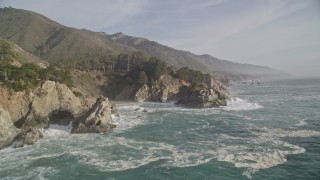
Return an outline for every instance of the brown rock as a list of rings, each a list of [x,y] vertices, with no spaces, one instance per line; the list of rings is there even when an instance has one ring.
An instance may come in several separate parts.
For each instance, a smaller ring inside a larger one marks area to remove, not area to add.
[[[112,123],[111,113],[112,114],[111,110],[111,106],[112,106],[109,102],[105,97],[100,97],[89,111],[79,120],[75,122],[74,123],[71,133],[104,133],[110,130],[116,126]]]
[[[26,131],[20,134],[17,140],[17,143],[15,144],[15,148],[24,147],[22,146],[28,145],[32,145],[36,143],[39,139],[43,138],[43,135],[41,130],[37,128],[31,128]]]
[[[10,145],[20,132],[21,131],[14,126],[10,116],[9,113],[0,106],[0,149],[2,149]]]

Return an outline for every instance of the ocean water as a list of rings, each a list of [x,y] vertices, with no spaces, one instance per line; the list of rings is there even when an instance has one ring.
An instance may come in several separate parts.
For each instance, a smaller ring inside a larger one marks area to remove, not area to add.
[[[227,107],[211,109],[189,109],[177,107],[172,103],[123,103],[118,105],[121,116],[118,118],[114,117],[114,121],[118,126],[113,132],[106,134],[69,134],[70,128],[53,125],[48,129],[44,131],[44,138],[32,146],[16,149],[10,147],[0,151],[0,180],[19,179],[23,180],[34,179],[74,179],[78,180],[83,179],[184,179],[291,179],[320,179],[320,79],[301,79],[288,81],[268,82],[261,85],[251,86],[239,85],[231,87],[232,99]]]

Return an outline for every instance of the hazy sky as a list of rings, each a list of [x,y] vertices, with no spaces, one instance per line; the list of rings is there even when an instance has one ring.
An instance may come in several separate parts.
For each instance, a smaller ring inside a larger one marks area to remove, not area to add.
[[[101,31],[109,33],[122,32],[129,35],[144,37],[175,48],[189,51],[199,54],[209,54],[215,57],[242,63],[248,63],[260,65],[265,65],[294,74],[308,76],[320,76],[320,0],[89,0],[0,0],[0,7],[11,5],[16,8],[26,9],[41,13],[65,25],[80,28],[84,28],[96,31]]]

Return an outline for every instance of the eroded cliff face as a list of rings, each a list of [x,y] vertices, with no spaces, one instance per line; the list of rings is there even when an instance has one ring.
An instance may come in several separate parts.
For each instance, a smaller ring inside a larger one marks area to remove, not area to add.
[[[10,116],[9,112],[5,110],[0,106],[0,149],[2,149],[10,145],[15,138],[19,135],[20,131],[19,129],[14,126]]]
[[[230,99],[228,90],[227,89],[222,83],[210,77],[207,77],[199,86],[199,87],[192,89],[187,96],[179,100],[176,104],[192,108],[209,108],[222,106],[226,106],[227,104],[227,100],[229,100]]]
[[[111,115],[114,108],[108,100],[108,99],[101,97],[97,100],[90,98],[78,98],[73,93],[66,85],[51,81],[46,81],[39,87],[31,92],[31,90],[20,92],[9,92],[6,88],[0,87],[0,122],[2,130],[0,133],[0,149],[5,147],[11,144],[13,140],[17,139],[16,147],[21,147],[27,144],[33,144],[40,138],[42,138],[42,129],[50,126],[50,124],[63,124],[70,123],[72,120],[75,129],[80,123],[82,127],[72,132],[75,133],[97,133],[106,132],[115,127],[112,123]]]
[[[229,98],[229,94],[226,87],[220,82],[210,77],[206,77],[202,83],[196,87],[192,86],[188,83],[174,78],[169,75],[162,75],[151,87],[146,84],[141,87],[136,93],[134,99],[138,102],[152,101],[153,102],[164,102],[175,101],[179,105],[191,108],[208,108],[222,106],[226,106]]]
[[[146,84],[141,87],[136,93],[134,99],[138,102],[150,101],[155,102],[167,102],[171,101],[176,100],[179,93],[180,93],[180,88],[185,85],[180,81],[176,79],[175,79],[169,75],[163,75],[157,80],[156,80],[154,84],[150,87]]]
[[[108,100],[104,97],[100,97],[91,108],[88,112],[77,121],[74,124],[71,132],[74,133],[103,133],[108,131],[115,127],[115,125],[111,123],[111,115],[113,114],[114,106],[110,104]]]

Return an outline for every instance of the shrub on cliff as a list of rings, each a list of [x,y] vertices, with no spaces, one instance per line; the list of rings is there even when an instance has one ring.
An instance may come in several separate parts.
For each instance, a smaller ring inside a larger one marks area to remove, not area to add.
[[[179,69],[174,75],[174,77],[188,81],[193,84],[197,84],[201,83],[204,79],[205,75],[203,74],[199,71],[192,70],[187,67],[183,67]]]
[[[0,63],[3,64],[7,64],[11,62],[15,59],[18,58],[18,55],[12,51],[12,47],[11,47],[10,43],[7,42],[7,41],[0,38]]]
[[[38,84],[38,83],[40,79],[40,75],[42,70],[38,65],[30,63],[26,63],[28,64],[24,64],[20,67],[18,67],[8,64],[0,70],[0,71],[4,72],[5,76],[2,80],[6,86],[17,91],[25,90],[25,89],[33,87]]]
[[[156,58],[151,57],[145,64],[144,67],[145,74],[146,73],[150,80],[152,78],[154,79],[158,79],[161,75],[166,74],[167,74],[168,70],[166,63]]]
[[[140,71],[138,78],[138,83],[141,85],[148,83],[148,77],[144,71]]]
[[[167,66],[168,65],[164,62],[156,58],[152,58],[154,57],[150,58],[146,61],[145,62],[141,61],[134,66],[126,75],[126,76],[131,78],[132,79],[134,83],[145,84],[150,83],[148,84],[153,84],[154,80],[156,80],[162,75],[172,72],[171,68]]]
[[[50,80],[55,81],[66,84],[68,87],[72,87],[73,83],[70,71],[66,70],[62,70],[57,68],[53,66],[49,66],[48,68],[44,69],[37,65],[38,64],[31,63],[27,63],[19,67],[10,64],[2,65],[0,67],[0,80],[3,81],[4,85],[11,89],[15,91],[20,91],[37,86],[40,81]]]

